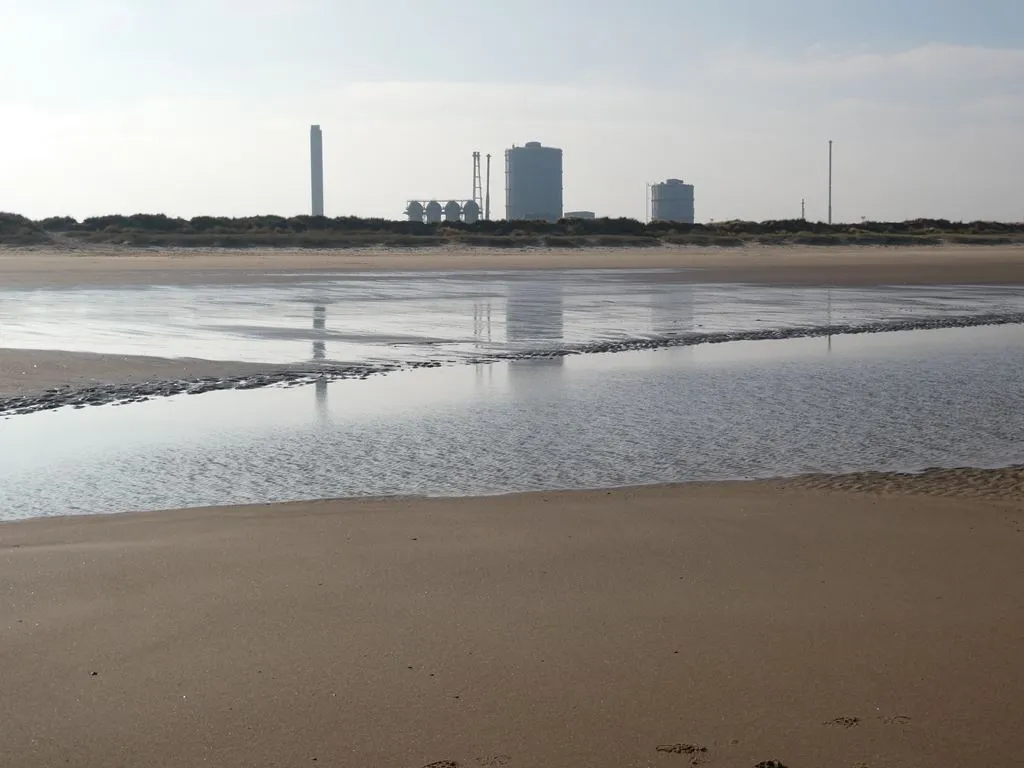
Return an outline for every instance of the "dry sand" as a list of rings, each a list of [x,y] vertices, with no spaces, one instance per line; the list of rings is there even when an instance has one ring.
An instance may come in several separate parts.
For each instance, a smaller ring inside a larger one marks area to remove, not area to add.
[[[97,247],[82,251],[0,248],[0,285],[28,287],[123,284],[261,282],[285,279],[295,270],[332,272],[576,268],[681,268],[697,270],[688,278],[697,281],[832,285],[923,284],[1024,284],[1024,246],[850,247],[780,247],[750,246],[730,249],[686,247],[551,249],[498,249],[462,248],[310,250],[292,249],[144,249]]]
[[[989,473],[992,484],[1006,488],[1006,472],[1017,472],[1017,491],[987,501],[955,472],[902,484],[900,496],[863,477],[861,493],[806,489],[813,480],[534,494],[483,499],[346,501],[32,521],[0,525],[0,630],[0,766],[15,766],[425,766],[747,767],[774,758],[793,768],[1017,766],[1024,754],[1024,603],[1021,588],[1024,516],[1018,470]],[[916,493],[938,484],[958,498],[934,498]]]

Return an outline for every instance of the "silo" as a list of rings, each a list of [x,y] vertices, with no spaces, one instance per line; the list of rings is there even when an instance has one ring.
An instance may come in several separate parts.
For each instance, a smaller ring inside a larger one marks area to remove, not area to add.
[[[427,223],[437,223],[441,222],[443,209],[440,203],[435,200],[430,200],[426,206],[425,211]]]
[[[535,141],[506,150],[506,220],[531,220],[558,221],[562,216],[563,207],[562,168],[562,149],[546,147]]]
[[[651,207],[652,221],[662,221],[694,224],[694,186],[686,183],[679,179],[669,179],[662,183],[651,185]]]
[[[446,203],[444,207],[444,217],[446,222],[458,222],[461,220],[462,208],[461,204],[457,201],[453,200]]]
[[[424,207],[419,201],[409,201],[406,211],[407,216],[409,221],[423,222],[424,216]]]
[[[480,205],[475,201],[471,200],[466,202],[463,208],[463,215],[465,223],[470,224],[478,222],[480,217]]]

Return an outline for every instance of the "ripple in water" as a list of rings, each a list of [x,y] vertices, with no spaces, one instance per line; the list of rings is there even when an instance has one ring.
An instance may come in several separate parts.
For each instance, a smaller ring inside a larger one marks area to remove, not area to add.
[[[4,421],[0,438],[0,514],[3,518],[345,496],[490,494],[509,491],[778,476],[807,472],[922,469],[931,466],[1001,466],[1024,461],[1024,331],[1019,325],[776,341],[759,341],[404,372],[383,377],[296,389],[213,393],[134,405],[34,414]]]

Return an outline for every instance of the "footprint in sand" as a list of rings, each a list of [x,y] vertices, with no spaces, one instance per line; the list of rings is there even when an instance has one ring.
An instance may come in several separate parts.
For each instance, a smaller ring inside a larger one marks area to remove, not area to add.
[[[788,768],[781,761],[775,760],[768,760],[757,763],[753,768]]]
[[[904,725],[910,722],[911,720],[910,716],[900,715],[896,715],[894,716],[882,716],[878,718],[886,725]]]
[[[443,760],[434,762],[422,767],[425,768],[461,768],[459,763],[455,761],[449,760]]]
[[[702,745],[683,743],[658,745],[655,751],[670,754],[688,755],[691,757],[690,764],[695,768],[705,762],[708,748]]]
[[[860,724],[860,717],[850,716],[845,716],[843,717],[838,717],[824,722],[824,725],[831,726],[838,726],[846,728],[851,728]]]
[[[511,760],[511,756],[501,754],[484,757],[478,757],[476,760],[477,764],[483,768],[504,768],[510,764]]]

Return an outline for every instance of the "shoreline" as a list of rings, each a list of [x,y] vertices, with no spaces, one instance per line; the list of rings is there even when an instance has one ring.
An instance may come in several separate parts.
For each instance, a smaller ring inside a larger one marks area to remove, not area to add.
[[[251,503],[234,503],[162,509],[141,509],[117,512],[67,514],[0,521],[0,549],[3,545],[3,530],[11,526],[32,525],[47,527],[87,521],[115,523],[120,520],[139,519],[172,523],[183,516],[270,514],[283,515],[309,507],[347,509],[378,505],[410,504],[439,505],[450,503],[484,505],[491,501],[522,503],[559,497],[618,495],[706,492],[738,490],[774,494],[798,493],[813,496],[841,495],[894,500],[905,498],[957,499],[1011,509],[1021,504],[1022,519],[1013,523],[1024,533],[1024,462],[996,467],[959,466],[953,467],[931,467],[910,471],[864,470],[832,473],[822,472],[746,479],[700,480],[632,485],[584,487],[510,491],[464,496],[397,494],[370,496],[350,496]]]
[[[392,768],[556,766],[608,768],[652,766],[751,766],[770,759],[786,765],[1010,765],[1024,748],[1024,711],[1014,705],[1024,680],[1018,645],[1024,622],[1018,592],[1022,507],[1015,501],[816,490],[773,481],[540,493],[470,499],[366,499],[22,521],[0,525],[0,555],[7,586],[0,594],[1,739],[5,761],[30,768],[74,760],[95,765],[314,764]]]
[[[678,247],[546,249],[509,250],[451,246],[416,249],[375,248],[308,250],[293,248],[249,248],[245,249],[97,247],[68,253],[54,248],[0,248],[0,286],[18,289],[118,286],[253,283],[293,280],[295,270],[341,276],[356,272],[507,271],[567,269],[647,269],[686,270],[670,278],[685,282],[747,282],[756,284],[834,286],[960,284],[1024,285],[1024,246],[972,246],[948,245],[891,247],[869,246],[745,246],[734,248]]]

